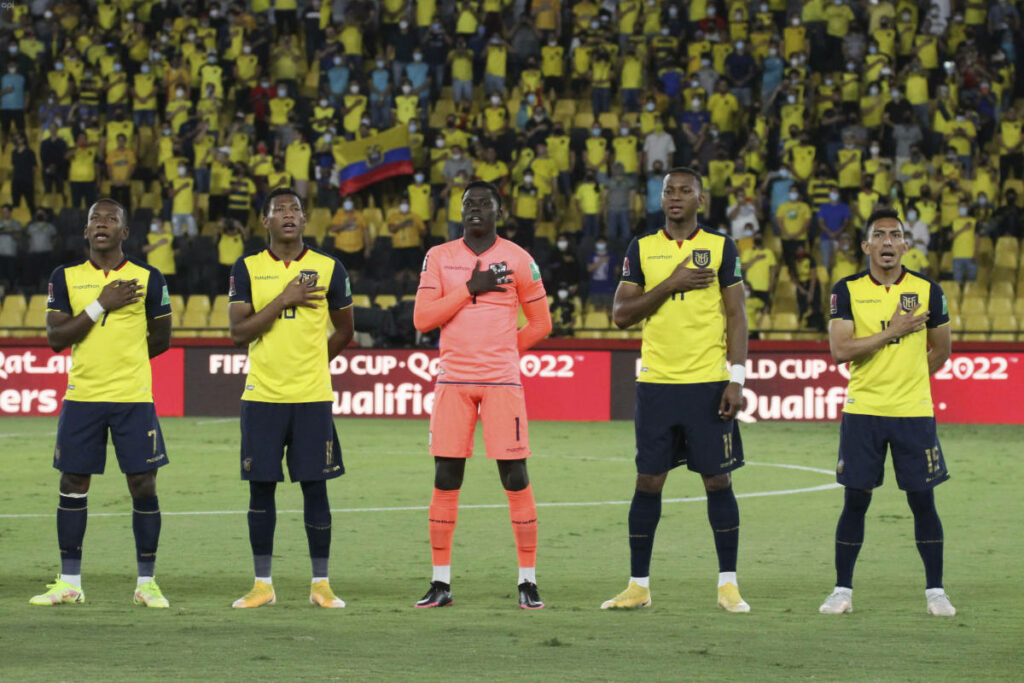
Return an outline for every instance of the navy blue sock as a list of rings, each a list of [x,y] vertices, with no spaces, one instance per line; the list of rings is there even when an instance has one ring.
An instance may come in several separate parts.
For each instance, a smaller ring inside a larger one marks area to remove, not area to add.
[[[643,492],[637,489],[634,494],[628,517],[629,543],[631,554],[631,577],[648,577],[655,533],[661,514],[661,493],[653,494]]]
[[[330,552],[331,536],[331,523],[332,519],[329,504],[326,485],[326,481],[301,482],[304,499],[304,517],[313,577],[326,577],[328,573],[328,561]]]
[[[248,517],[248,521],[250,541],[254,558],[254,572],[256,577],[271,577],[271,561],[276,523],[276,505],[275,498],[276,482],[258,482],[250,481],[250,499]]]
[[[76,497],[60,494],[57,512],[57,526],[58,542],[61,560],[61,573],[69,575],[81,575],[82,546],[86,528],[87,518],[87,496]]]
[[[846,488],[844,507],[839,519],[836,530],[835,561],[837,575],[836,586],[852,588],[852,579],[855,563],[863,542],[865,525],[865,515],[871,501],[871,493],[861,490]]]
[[[926,580],[926,588],[940,588],[944,585],[942,581],[943,567],[943,529],[934,502],[934,489],[929,489],[924,491],[906,492],[907,499],[915,518],[915,538],[918,550],[925,566]]]
[[[154,576],[155,562],[161,526],[161,517],[157,496],[141,498],[133,498],[133,528],[136,545],[138,572],[139,576]]]
[[[735,572],[737,563],[739,526],[740,521],[738,505],[731,485],[724,489],[707,492],[707,509],[709,522],[713,531],[720,572]]]

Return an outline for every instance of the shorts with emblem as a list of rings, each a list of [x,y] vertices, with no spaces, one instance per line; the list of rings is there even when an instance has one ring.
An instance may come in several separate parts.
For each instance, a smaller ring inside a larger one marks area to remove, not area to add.
[[[901,490],[916,491],[930,489],[946,480],[949,476],[938,439],[934,417],[889,417],[844,413],[842,418],[836,480],[845,487],[864,490],[880,487],[883,483],[886,450],[891,451],[897,485]]]
[[[341,449],[334,423],[331,402],[275,403],[241,400],[241,476],[243,480],[265,482],[285,480],[281,459],[286,457],[291,481],[319,481],[333,478],[344,474]]]
[[[482,422],[485,449],[488,459],[511,460],[530,457],[525,397],[522,385],[457,384],[438,382],[435,389],[434,404],[430,422],[430,454],[437,457],[468,458],[472,456],[477,418]]]
[[[739,429],[735,420],[722,421],[718,414],[720,400],[728,381],[698,383],[672,384],[637,382],[635,408],[636,464],[638,473],[656,475],[685,464],[691,470],[706,476],[729,472],[743,465],[743,450]]]
[[[105,468],[108,429],[121,471],[127,474],[142,473],[167,464],[168,460],[161,430],[153,403],[92,402],[65,400],[59,416],[53,466],[61,472],[76,474],[102,474]]]

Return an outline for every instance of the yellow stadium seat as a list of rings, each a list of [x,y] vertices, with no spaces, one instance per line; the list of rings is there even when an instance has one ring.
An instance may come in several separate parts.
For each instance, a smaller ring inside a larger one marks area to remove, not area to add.
[[[986,300],[979,297],[965,297],[961,303],[960,312],[962,316],[983,315],[986,313]]]
[[[951,315],[954,314],[958,314],[961,312],[960,299],[952,298],[947,295],[947,303],[948,311]]]
[[[985,299],[988,295],[987,286],[982,284],[977,281],[969,281],[964,283],[962,290],[962,296],[964,299],[973,298],[980,298]]]
[[[1013,312],[1016,317],[1021,320],[1024,320],[1024,297],[1019,297],[1014,300],[1014,305]]]
[[[618,115],[612,112],[604,112],[599,115],[598,119],[603,129],[617,131],[619,126],[619,119]]]
[[[960,300],[962,292],[959,283],[953,280],[941,280],[940,285],[948,300]]]
[[[47,307],[48,296],[45,294],[35,294],[30,297],[28,304],[27,311],[45,311]]]
[[[170,304],[172,311],[179,314],[183,314],[185,308],[184,297],[179,294],[172,294],[170,297]]]
[[[573,118],[573,127],[580,128],[590,128],[594,121],[594,117],[592,112],[577,112]]]
[[[962,316],[963,322],[963,331],[961,339],[967,341],[985,341],[991,328],[991,321],[987,314],[982,313],[980,314],[969,314]]]
[[[225,329],[229,328],[229,318],[226,305],[224,308],[217,308],[211,311],[208,321],[208,327],[213,328],[220,328]]]
[[[1015,316],[1008,314],[1007,315],[991,316],[992,330],[989,335],[989,341],[1002,341],[1006,342],[1015,341],[1017,334],[1018,326],[1018,322]]]
[[[776,330],[782,330],[791,331],[799,329],[800,325],[798,315],[794,313],[776,311],[771,318],[771,329]]]
[[[988,301],[988,314],[993,317],[1008,315],[1012,315],[1013,311],[1013,299],[1005,297],[991,297]]]
[[[1018,239],[1009,235],[998,238],[995,247],[996,255],[1009,252],[1016,254],[1020,251],[1022,247]]]
[[[997,281],[992,283],[989,295],[990,299],[999,297],[1014,298],[1014,290],[1013,283],[1008,281]]]
[[[0,311],[0,328],[10,328],[23,326],[22,325],[25,314],[25,309],[14,307],[6,307]]]
[[[1015,279],[1017,271],[1017,266],[997,265],[992,266],[992,276],[991,278],[993,283],[1007,282],[1012,284]]]
[[[40,329],[46,329],[46,310],[30,309],[26,313],[22,325],[28,327]]]
[[[1016,267],[1020,260],[1018,250],[1010,248],[1010,245],[1006,245],[1006,248],[997,248],[994,255],[993,265]],[[1000,243],[1006,238],[1000,238]]]
[[[378,308],[387,309],[393,306],[397,303],[397,298],[393,295],[381,294],[374,297],[374,303]]]
[[[226,294],[222,294],[215,297],[212,305],[211,312],[226,311],[228,310],[229,300],[229,296]]]
[[[186,309],[182,319],[182,328],[206,328],[208,325],[209,310],[201,310],[197,308]]]
[[[585,314],[583,318],[583,328],[604,330],[610,328],[610,321],[607,313],[598,311],[592,311]]]
[[[417,296],[413,294],[405,294],[400,297],[399,301],[404,302],[415,302]]]
[[[27,303],[25,297],[19,294],[8,294],[3,300],[2,310],[7,311],[7,310],[16,311],[23,314],[27,309]]]
[[[956,334],[955,338],[959,339],[959,334],[957,334],[963,330],[963,321],[962,317],[958,314],[954,314],[950,313],[950,327],[952,332]]]
[[[372,304],[369,296],[364,294],[356,294],[352,296],[353,306],[363,308],[370,308]]]
[[[553,117],[570,116],[574,116],[576,112],[576,101],[570,98],[564,98],[556,101],[553,113]]]
[[[185,308],[185,315],[186,317],[193,311],[201,312],[204,316],[208,316],[211,308],[209,296],[199,294],[195,294],[188,297]]]

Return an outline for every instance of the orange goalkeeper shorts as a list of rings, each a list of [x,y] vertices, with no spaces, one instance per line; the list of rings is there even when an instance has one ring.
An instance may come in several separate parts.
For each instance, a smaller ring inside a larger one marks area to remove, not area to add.
[[[430,455],[439,457],[466,458],[472,457],[477,416],[482,421],[486,456],[491,459],[510,460],[530,457],[527,420],[524,392],[522,386],[495,385],[451,384],[438,383],[435,388],[434,405],[430,422]]]

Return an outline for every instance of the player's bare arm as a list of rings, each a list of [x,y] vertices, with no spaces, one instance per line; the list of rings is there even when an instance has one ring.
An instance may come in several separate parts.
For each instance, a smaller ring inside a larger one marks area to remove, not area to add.
[[[268,331],[284,310],[295,307],[317,308],[320,301],[325,299],[323,286],[309,286],[301,282],[301,275],[298,275],[287,284],[282,292],[257,313],[251,304],[242,302],[232,302],[229,308],[229,329],[232,342],[238,346],[245,346]]]
[[[640,322],[656,312],[665,301],[674,294],[709,287],[716,279],[715,271],[709,268],[688,268],[691,257],[687,256],[676,268],[670,276],[649,291],[639,285],[625,281],[619,283],[613,302],[613,322],[622,330]]]
[[[934,374],[943,366],[950,356],[951,350],[951,327],[947,325],[927,329],[927,337],[928,351],[927,356],[928,360],[929,374]]]
[[[57,353],[83,340],[96,323],[83,311],[74,316],[58,311],[50,311],[47,315],[47,337],[50,347]],[[127,280],[118,279],[107,284],[101,291],[97,300],[106,313],[140,301],[144,295],[144,288],[137,279]]]
[[[160,317],[147,319],[147,340],[148,354],[149,358],[153,358],[168,350],[170,346],[172,327],[172,315],[165,315]]]
[[[843,363],[866,357],[878,351],[891,341],[924,329],[928,316],[928,312],[918,313],[920,305],[906,313],[898,306],[886,328],[875,334],[867,337],[854,338],[854,321],[838,319],[831,320],[829,331],[829,342],[833,360],[837,363]]]
[[[726,322],[727,361],[730,367],[734,365],[746,366],[747,348],[748,330],[744,289],[741,283],[721,290]],[[723,393],[718,412],[720,418],[725,421],[733,419],[743,407],[744,402],[741,385],[735,382],[730,382]]]
[[[329,313],[334,330],[328,339],[328,360],[332,359],[338,355],[352,340],[354,332],[354,328],[353,305],[342,309],[331,310]]]

